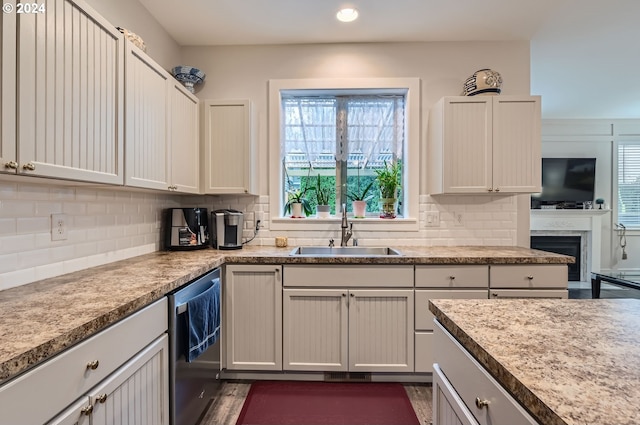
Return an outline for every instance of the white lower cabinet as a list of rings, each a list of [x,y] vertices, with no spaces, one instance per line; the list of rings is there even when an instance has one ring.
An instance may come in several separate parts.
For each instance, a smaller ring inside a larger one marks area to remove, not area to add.
[[[65,351],[0,387],[0,402],[1,422],[13,425],[29,425],[49,423],[58,424],[95,424],[98,419],[96,405],[99,396],[106,394],[105,402],[115,417],[110,424],[131,423],[118,420],[117,416],[153,418],[151,422],[135,421],[136,424],[168,424],[168,352],[166,332],[168,324],[168,312],[167,299],[163,298]],[[115,395],[120,385],[127,399]],[[114,404],[110,401],[121,399],[121,404]]]
[[[415,372],[426,373],[433,372],[433,339],[434,317],[428,308],[429,299],[488,299],[489,270],[487,265],[459,265],[455,266],[443,265],[417,265],[415,272]]]
[[[223,297],[223,332],[222,336],[223,352],[223,368],[233,370],[282,371],[282,270],[280,265],[226,265],[222,289]]]
[[[361,266],[321,266],[305,266],[291,265],[284,268],[283,311],[283,369],[294,371],[361,372],[414,372],[414,299],[412,267]]]
[[[83,398],[47,424],[52,425],[106,425],[129,424],[131,418],[136,425],[160,425],[169,423],[168,408],[168,338],[166,333],[115,372],[87,396]]]
[[[433,408],[433,425],[477,425],[537,425],[538,423],[445,329],[438,322],[434,329],[434,361]]]

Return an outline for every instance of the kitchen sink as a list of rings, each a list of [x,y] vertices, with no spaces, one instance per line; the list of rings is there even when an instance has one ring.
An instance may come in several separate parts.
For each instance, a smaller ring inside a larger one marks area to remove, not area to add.
[[[348,246],[335,247],[321,246],[301,246],[296,248],[289,254],[292,256],[355,256],[368,257],[391,256],[397,256],[402,255],[398,250],[388,247],[370,247]]]

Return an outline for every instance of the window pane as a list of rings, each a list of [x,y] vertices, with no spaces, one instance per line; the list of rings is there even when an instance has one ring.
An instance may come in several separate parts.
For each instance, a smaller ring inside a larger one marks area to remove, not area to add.
[[[635,227],[640,226],[640,142],[632,143],[621,143],[618,148],[618,221],[626,226]]]
[[[351,203],[346,197],[365,198],[368,202],[367,210],[375,215],[378,210],[379,189],[375,181],[376,175],[375,170],[384,168],[386,163],[402,162],[402,151],[404,136],[404,96],[396,95],[374,96],[323,96],[283,96],[282,104],[283,112],[281,151],[285,185],[284,191],[299,190],[317,186],[317,175],[321,176],[321,188],[333,184],[329,195],[332,215],[341,209],[335,207],[344,201],[351,212]],[[317,193],[310,191],[308,198],[313,207],[317,204]],[[398,213],[402,210],[400,201]],[[398,193],[401,199],[402,191]],[[340,199],[335,198],[340,193]]]

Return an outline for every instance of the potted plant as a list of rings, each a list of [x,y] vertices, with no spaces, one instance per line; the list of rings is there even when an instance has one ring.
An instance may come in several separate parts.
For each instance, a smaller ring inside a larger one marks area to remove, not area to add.
[[[401,170],[399,162],[394,162],[390,164],[385,161],[385,166],[381,169],[375,169],[377,177],[376,176],[380,190],[380,218],[396,218],[397,205],[398,201],[397,196],[397,190],[399,185]]]
[[[330,207],[329,203],[331,190],[330,188],[322,185],[322,180],[320,174],[317,175],[315,191],[317,203],[316,208],[316,214],[317,218],[328,218],[330,214]]]
[[[292,218],[304,218],[312,213],[310,204],[306,196],[309,189],[307,187],[302,189],[298,189],[287,192],[287,200],[284,206],[285,214],[291,213]]]
[[[348,191],[347,196],[352,202],[352,209],[354,214],[354,218],[364,218],[366,213],[367,200],[372,197],[367,195],[369,191],[375,182],[373,179],[361,192],[360,185],[360,180],[359,169],[358,167],[357,183],[357,187],[356,191]]]

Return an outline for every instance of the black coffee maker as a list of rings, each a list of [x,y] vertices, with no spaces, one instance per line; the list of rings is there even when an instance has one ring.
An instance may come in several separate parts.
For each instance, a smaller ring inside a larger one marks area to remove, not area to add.
[[[209,246],[208,212],[206,208],[171,208],[164,211],[165,219],[165,248],[171,250],[192,250],[205,248]]]

